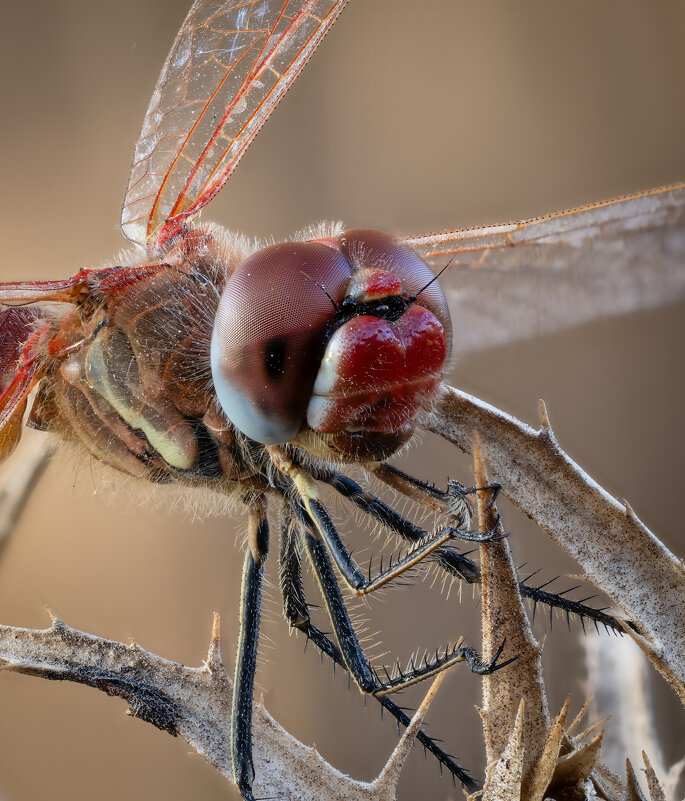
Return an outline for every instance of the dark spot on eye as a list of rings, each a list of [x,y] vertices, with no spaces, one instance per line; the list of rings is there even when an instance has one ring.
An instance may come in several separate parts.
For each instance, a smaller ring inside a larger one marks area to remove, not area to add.
[[[266,343],[264,350],[264,364],[268,378],[275,379],[281,378],[284,374],[285,352],[285,341],[281,338],[274,338]]]

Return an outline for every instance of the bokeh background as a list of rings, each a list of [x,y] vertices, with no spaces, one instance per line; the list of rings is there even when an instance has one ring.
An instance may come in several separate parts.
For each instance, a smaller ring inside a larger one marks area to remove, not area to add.
[[[354,0],[240,165],[233,179],[205,216],[247,233],[281,238],[315,220],[332,219],[404,233],[521,218],[685,178],[685,7],[681,2],[643,3],[621,0],[544,3]],[[134,142],[162,61],[187,10],[188,0],[119,0],[115,2],[39,1],[3,4],[0,31],[1,279],[59,278],[108,258],[123,246],[117,223]],[[143,647],[180,662],[198,665],[206,653],[213,610],[221,611],[226,662],[233,663],[243,527],[241,519],[197,519],[175,507],[132,502],[127,489],[114,495],[86,461],[59,459],[50,466],[0,558],[0,622],[33,628],[47,624],[46,603],[72,626],[113,639],[135,638]],[[613,494],[630,499],[638,515],[682,555],[683,431],[683,303],[507,346],[457,362],[451,377],[459,386],[534,424],[538,398],[545,398],[558,438],[570,454]],[[0,797],[3,801],[144,799],[238,798],[233,788],[181,742],[124,716],[124,704],[85,688],[2,674],[0,681]],[[282,624],[275,586],[268,600],[259,681],[268,708],[294,735],[316,746],[334,765],[362,779],[375,776],[396,740],[394,725],[337,675]],[[479,610],[470,593],[445,595],[425,582],[370,602],[365,612],[385,651],[406,657],[417,647],[430,647],[462,634],[477,643]],[[484,766],[477,715],[478,680],[454,669],[429,716],[429,730],[477,774]],[[559,622],[546,642],[545,659],[553,708],[570,692],[575,709],[583,702],[581,627]],[[503,504],[516,559],[547,578],[576,569],[527,521]],[[468,460],[427,437],[401,460],[414,474],[442,482],[448,475],[469,482]],[[402,780],[403,799],[461,797],[417,748]],[[668,760],[685,751],[685,721],[675,698],[659,679],[652,690]],[[348,519],[344,532],[360,554],[366,537]],[[412,706],[419,695],[407,693],[402,702]],[[548,633],[548,623],[537,621],[538,634]]]

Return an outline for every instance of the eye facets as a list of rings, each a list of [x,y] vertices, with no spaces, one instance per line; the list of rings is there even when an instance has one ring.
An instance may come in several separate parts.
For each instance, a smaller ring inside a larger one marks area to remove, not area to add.
[[[258,251],[241,264],[229,278],[219,303],[212,339],[212,373],[219,402],[230,421],[247,436],[265,444],[279,444],[293,439],[305,423],[321,434],[354,434],[355,448],[365,448],[361,440],[368,435],[371,455],[377,442],[387,452],[387,434],[401,443],[408,439],[416,413],[432,402],[448,352],[450,324],[445,301],[436,283],[417,297],[432,275],[423,261],[412,251],[379,231],[347,231],[337,239],[281,244]]]

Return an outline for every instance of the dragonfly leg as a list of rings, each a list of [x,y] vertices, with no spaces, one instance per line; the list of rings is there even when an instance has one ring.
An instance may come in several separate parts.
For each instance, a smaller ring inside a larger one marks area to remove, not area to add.
[[[429,533],[423,540],[417,541],[407,553],[384,570],[381,565],[380,572],[373,577],[364,575],[343,542],[324,506],[316,499],[309,498],[304,501],[307,511],[315,526],[318,534],[326,545],[345,581],[356,595],[367,595],[383,587],[412,567],[416,566],[439,548],[455,538],[454,529],[447,528],[434,534]]]
[[[429,532],[401,515],[389,505],[363,488],[347,476],[335,470],[317,472],[317,478],[328,484],[341,495],[352,502],[357,508],[382,524],[388,529],[409,543],[414,544],[426,538]],[[481,579],[480,568],[473,560],[451,548],[439,547],[428,557],[455,577],[464,580],[468,583],[479,583]]]
[[[481,491],[491,491],[491,497],[486,508],[489,509],[494,503],[502,488],[499,483],[490,483],[482,487],[471,486],[466,488],[456,481],[448,481],[446,491],[429,482],[424,481],[408,474],[396,467],[385,462],[380,463],[366,463],[365,468],[380,480],[397,491],[423,505],[446,514],[459,521],[466,520],[462,527],[468,527],[469,520],[473,510],[466,497]]]
[[[306,599],[302,578],[301,556],[298,547],[297,523],[289,503],[285,501],[281,504],[280,531],[279,579],[283,602],[283,610],[285,618],[289,625],[305,632],[310,624],[311,619]],[[340,652],[331,642],[332,650],[325,648],[321,649],[335,661],[342,665],[342,659],[335,658]]]
[[[248,548],[245,557],[241,589],[240,628],[236,659],[231,721],[230,746],[234,780],[244,800],[253,801],[252,786],[255,774],[252,756],[252,710],[261,607],[264,565],[268,552],[269,533],[264,500],[260,499],[251,505],[248,512],[249,518]]]
[[[322,632],[312,624],[304,593],[301,574],[301,559],[298,547],[298,535],[295,529],[297,525],[290,506],[283,502],[281,514],[280,555],[280,583],[283,599],[284,614],[289,624],[303,633],[322,653],[327,655],[336,664],[347,670],[347,666],[337,645]],[[470,790],[478,789],[479,785],[452,757],[443,750],[424,731],[419,731],[417,739],[452,775],[457,780]],[[398,725],[408,726],[410,718],[403,709],[387,696],[375,696],[381,707],[394,717]]]
[[[425,482],[412,476],[385,462],[364,464],[364,467],[377,478],[401,494],[437,512],[443,513],[447,511],[446,500],[447,492],[429,482]]]
[[[442,546],[458,537],[465,537],[472,541],[483,542],[501,538],[495,529],[485,533],[473,535],[465,534],[450,526],[433,533],[428,533],[424,539],[415,542],[412,548],[396,562],[385,570],[381,569],[376,576],[367,578],[360,569],[344,544],[325,508],[318,498],[318,493],[313,474],[296,465],[282,449],[275,447],[268,447],[270,454],[277,469],[294,484],[309,518],[315,526],[315,538],[323,540],[348,586],[358,595],[366,595],[381,588],[410,568],[415,566]]]
[[[450,491],[457,497],[483,490],[490,490],[493,496],[487,507],[492,505],[502,486],[494,483],[481,488],[477,487],[465,488],[451,481],[446,491],[430,483],[416,478],[384,462],[366,467],[380,480],[400,493],[432,509],[446,511],[449,507]],[[543,586],[535,587],[522,580],[519,584],[519,590],[522,596],[531,600],[537,608],[538,603],[546,605],[550,611],[557,608],[569,620],[571,615],[577,615],[584,630],[586,620],[591,620],[597,630],[600,625],[609,630],[623,634],[624,628],[617,618],[599,609],[589,607],[582,601],[575,601],[566,597],[564,593],[553,593],[543,590]],[[371,495],[372,503],[365,503],[359,493],[365,492],[358,486],[352,491],[349,487],[355,483],[343,475],[348,487],[336,477],[335,471],[331,471],[332,481],[322,478],[344,496],[349,498],[360,509],[386,525],[401,536],[415,542],[423,530],[416,526],[412,531],[412,524],[397,529],[390,521],[386,522],[378,513],[378,507],[383,502]],[[480,570],[476,563],[450,549],[440,547],[431,558],[450,574],[473,583],[479,583],[481,579]],[[633,625],[630,621],[626,621],[629,626]]]
[[[448,481],[446,491],[429,482],[423,481],[387,463],[382,463],[370,463],[364,466],[379,479],[397,491],[425,506],[444,513],[458,522],[459,527],[467,529],[472,515],[472,508],[466,496],[483,491],[491,491],[491,497],[486,508],[488,509],[494,504],[502,486],[497,483],[491,483],[481,487],[465,487],[455,481]]]
[[[434,660],[425,659],[420,666],[412,664],[406,672],[399,671],[391,678],[388,673],[386,681],[381,680],[371,667],[362,649],[349,617],[326,547],[319,534],[319,530],[307,513],[303,505],[295,503],[293,508],[297,517],[303,525],[301,530],[304,547],[310,558],[346,667],[362,692],[378,696],[398,691],[437,673],[458,662],[466,662],[471,671],[481,675],[487,675],[504,666],[512,660],[498,664],[501,648],[491,662],[483,663],[474,649],[462,647],[459,643],[451,648],[446,648],[442,655],[436,652]]]

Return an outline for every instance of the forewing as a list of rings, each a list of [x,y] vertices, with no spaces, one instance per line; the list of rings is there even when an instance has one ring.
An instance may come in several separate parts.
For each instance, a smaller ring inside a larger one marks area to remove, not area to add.
[[[126,238],[145,245],[164,240],[184,218],[198,211],[213,198],[231,174],[242,155],[348,0],[257,0],[196,0],[183,24],[162,69],[137,142],[122,214],[122,229]]]
[[[402,240],[411,246],[437,270],[450,263],[439,280],[446,293],[453,317],[455,353],[463,353],[551,332],[602,317],[658,306],[685,297],[685,183],[521,222],[406,237]]]

